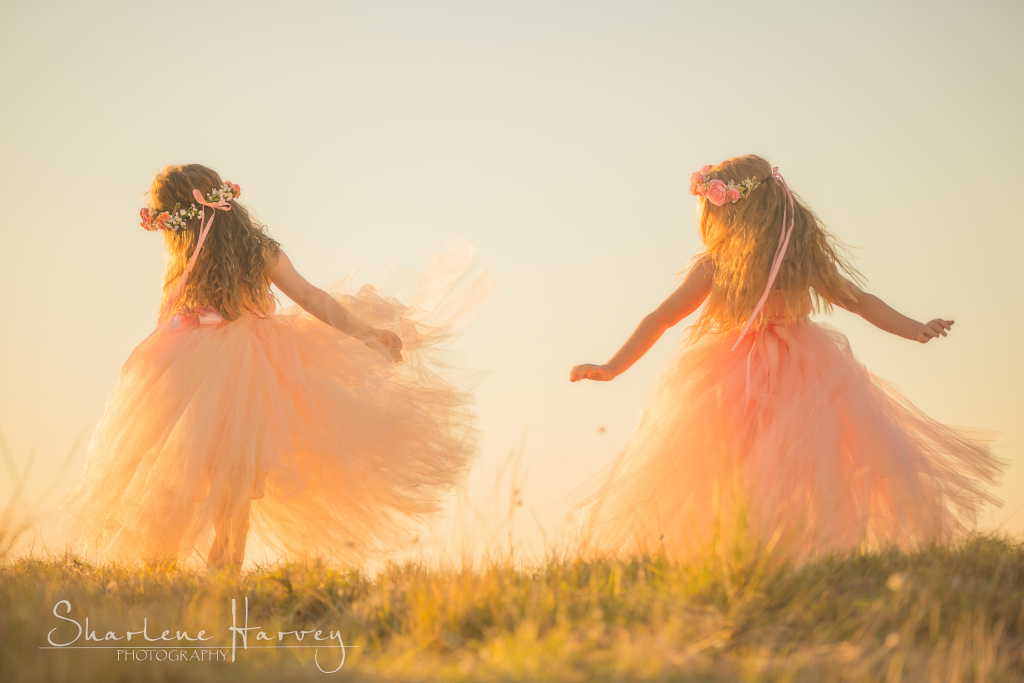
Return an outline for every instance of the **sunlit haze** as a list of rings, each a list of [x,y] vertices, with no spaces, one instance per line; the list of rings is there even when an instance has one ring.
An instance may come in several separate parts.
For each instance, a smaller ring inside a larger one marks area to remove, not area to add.
[[[700,245],[687,178],[700,166],[751,152],[769,159],[851,250],[871,292],[914,319],[953,318],[952,334],[924,346],[888,335],[844,311],[815,317],[846,332],[857,357],[938,421],[999,432],[995,452],[1012,462],[999,492],[1005,507],[986,511],[983,527],[1024,531],[1024,362],[1020,347],[1024,221],[1019,207],[1024,69],[1024,4],[985,1],[921,3],[464,2],[226,3],[4,3],[0,8],[0,204],[5,255],[0,284],[6,296],[0,345],[0,428],[20,469],[36,454],[28,482],[29,500],[52,506],[72,487],[85,459],[84,445],[61,479],[57,471],[78,435],[92,432],[123,362],[155,325],[163,254],[162,239],[138,227],[138,211],[153,175],[166,163],[203,163],[243,187],[243,197],[306,278],[323,285],[357,270],[361,281],[378,282],[392,264],[417,269],[452,235],[473,243],[500,283],[500,292],[454,346],[467,366],[487,372],[475,394],[483,447],[463,500],[429,541],[451,552],[450,527],[479,525],[469,506],[480,508],[491,535],[503,534],[513,476],[499,470],[515,451],[523,505],[515,508],[513,539],[522,554],[535,553],[574,525],[566,495],[609,462],[627,440],[654,372],[692,319],[672,330],[629,372],[610,383],[569,383],[573,364],[607,361],[643,317],[662,301]],[[37,524],[36,547],[63,548],[52,512]],[[10,498],[12,482],[0,477],[0,502]]]

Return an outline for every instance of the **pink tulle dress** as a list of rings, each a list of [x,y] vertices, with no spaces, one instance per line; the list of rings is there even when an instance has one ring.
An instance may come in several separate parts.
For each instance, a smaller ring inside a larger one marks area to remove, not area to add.
[[[739,328],[708,334],[691,346],[681,343],[661,366],[648,392],[632,437],[615,462],[574,494],[581,516],[582,543],[592,551],[611,554],[664,553],[683,559],[740,539],[796,558],[895,544],[908,547],[971,530],[984,503],[1001,504],[989,491],[1006,465],[989,451],[990,435],[939,424],[917,409],[894,386],[871,374],[854,356],[844,334],[804,317],[788,320],[767,315],[765,323],[741,336]]]
[[[83,475],[62,504],[62,529],[75,549],[92,558],[205,560],[219,519],[245,512],[242,529],[281,556],[316,556],[336,561],[359,560],[396,549],[430,515],[440,510],[463,478],[478,446],[470,395],[445,361],[444,346],[493,289],[494,280],[473,258],[472,247],[463,245],[433,257],[407,306],[367,285],[353,293],[350,280],[330,288],[333,298],[366,323],[396,332],[404,342],[404,361],[392,363],[378,350],[325,324],[294,306],[264,318],[246,314],[233,321],[170,321],[142,341],[124,365],[90,445]]]

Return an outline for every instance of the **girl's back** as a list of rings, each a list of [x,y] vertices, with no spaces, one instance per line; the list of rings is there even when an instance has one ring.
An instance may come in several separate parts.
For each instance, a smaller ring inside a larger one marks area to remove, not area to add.
[[[715,272],[712,288],[694,330],[694,341],[712,329],[727,330],[744,326],[763,295],[781,242],[786,242],[785,256],[780,262],[765,309],[768,318],[798,320],[812,312],[829,311],[832,305],[841,305],[852,297],[851,282],[840,273],[845,273],[856,282],[860,276],[845,257],[842,246],[812,211],[795,197],[782,181],[773,177],[770,165],[760,157],[746,156],[731,159],[715,167],[705,167],[691,178],[691,192],[707,185],[715,200],[722,192],[741,195],[734,203],[727,197],[720,205],[709,199],[700,202],[698,218],[700,236],[705,246],[704,256],[713,259]],[[790,231],[787,241],[784,227]]]
[[[204,213],[217,211],[216,229],[208,232],[185,284],[176,301],[170,300],[197,247],[203,226],[203,220],[183,220],[180,229],[161,229],[167,252],[160,322],[182,311],[188,314],[204,308],[215,308],[225,320],[236,320],[243,312],[265,317],[272,311],[273,301],[270,297],[270,274],[280,248],[278,243],[267,235],[266,228],[257,222],[243,205],[232,201],[231,211],[220,211],[207,207],[199,208]],[[220,188],[225,185],[241,194],[238,186],[223,182],[215,172],[201,165],[170,166],[155,177],[149,194],[150,203],[156,215],[149,221],[151,228],[165,221],[195,203],[193,189],[199,187]]]

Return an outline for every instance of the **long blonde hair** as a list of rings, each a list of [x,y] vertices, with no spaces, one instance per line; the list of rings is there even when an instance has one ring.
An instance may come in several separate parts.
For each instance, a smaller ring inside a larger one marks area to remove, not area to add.
[[[691,343],[712,330],[722,331],[742,326],[753,311],[764,291],[782,229],[783,208],[788,205],[785,191],[780,182],[771,177],[772,167],[766,160],[754,155],[731,158],[712,168],[706,177],[739,183],[748,178],[764,181],[743,199],[719,207],[701,197],[699,230],[706,254],[712,258],[716,268],[711,293],[691,333]],[[806,312],[809,302],[813,311],[830,311],[832,305],[849,299],[853,296],[840,270],[855,282],[861,282],[861,276],[849,262],[844,245],[830,233],[818,217],[793,193],[795,207],[792,236],[772,288],[776,302],[781,300],[786,318],[798,318]]]
[[[226,320],[235,320],[245,311],[264,317],[270,314],[271,304],[268,295],[270,284],[270,271],[280,246],[240,203],[231,200],[231,211],[218,211],[185,287],[176,304],[164,309],[196,247],[201,227],[199,218],[187,220],[185,227],[177,232],[166,229],[162,231],[168,256],[165,267],[161,308],[163,314],[161,321],[178,311],[194,311],[203,306],[215,306]],[[195,203],[192,189],[197,189],[205,196],[223,183],[217,172],[198,164],[167,166],[156,176],[149,191],[149,207],[164,211],[173,211],[177,205],[184,209]],[[211,209],[206,208],[208,221]]]

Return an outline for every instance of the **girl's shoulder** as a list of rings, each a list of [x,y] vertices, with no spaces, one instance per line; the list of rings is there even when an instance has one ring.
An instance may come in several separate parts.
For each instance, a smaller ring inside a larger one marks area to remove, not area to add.
[[[280,258],[282,252],[279,244],[275,241],[268,241],[262,245],[262,256],[265,263],[266,270],[268,273],[273,270],[276,266]]]

